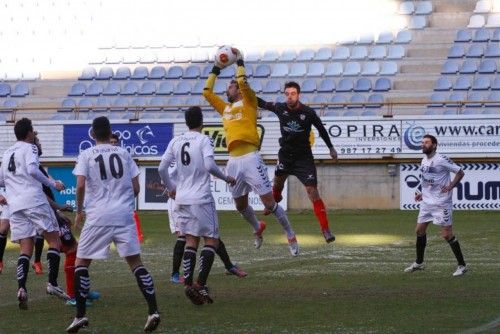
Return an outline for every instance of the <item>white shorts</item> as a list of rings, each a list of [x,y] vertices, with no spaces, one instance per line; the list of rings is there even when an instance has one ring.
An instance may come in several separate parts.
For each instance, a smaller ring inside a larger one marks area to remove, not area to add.
[[[170,229],[172,234],[179,232],[179,228],[177,225],[177,218],[178,214],[175,211],[175,200],[171,198],[170,198],[167,204],[168,208],[167,207],[168,212],[168,216]]]
[[[272,191],[272,186],[268,176],[267,168],[258,152],[253,152],[237,157],[229,157],[226,169],[227,175],[234,177],[238,181],[235,185],[229,187],[234,199],[245,195],[252,191],[258,195],[263,195]]]
[[[10,213],[8,205],[0,205],[0,220],[9,220],[10,218]]]
[[[114,243],[120,257],[125,257],[140,254],[140,246],[138,238],[137,231],[135,224],[129,224],[125,226],[100,226],[84,225],[81,233],[77,251],[77,257],[83,259],[105,259],[108,257],[111,243]]]
[[[423,203],[420,206],[419,214],[417,219],[417,223],[426,223],[432,221],[433,224],[441,226],[451,226],[453,221],[452,216],[452,205],[438,206],[430,206]]]
[[[177,224],[179,228],[179,232],[184,235],[187,234],[199,237],[204,237],[219,238],[219,231],[218,218],[216,210],[215,203],[211,201],[211,203],[196,204],[190,205],[181,205],[177,204],[175,211],[177,214]]]
[[[29,238],[42,233],[45,231],[50,232],[59,231],[58,223],[53,210],[48,203],[37,206],[37,207],[21,210],[11,213],[10,218],[11,239],[14,243],[25,238]]]

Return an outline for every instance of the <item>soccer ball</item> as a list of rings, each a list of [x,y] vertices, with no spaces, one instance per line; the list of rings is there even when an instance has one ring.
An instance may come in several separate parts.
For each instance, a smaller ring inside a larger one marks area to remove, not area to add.
[[[237,49],[230,47],[232,46],[225,45],[218,48],[215,55],[215,62],[225,66],[223,67],[226,67],[231,65],[236,62],[237,54]]]

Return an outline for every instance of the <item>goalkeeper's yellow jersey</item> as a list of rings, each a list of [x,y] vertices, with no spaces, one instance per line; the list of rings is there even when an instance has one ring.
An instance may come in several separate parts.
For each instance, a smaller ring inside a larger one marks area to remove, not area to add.
[[[250,87],[245,78],[245,70],[243,66],[237,66],[236,77],[240,91],[243,99],[232,104],[227,102],[212,92],[216,77],[215,73],[210,73],[203,91],[203,95],[209,103],[222,117],[223,126],[226,136],[229,154],[233,156],[237,156],[258,150],[260,142],[257,130],[257,99],[255,93]]]

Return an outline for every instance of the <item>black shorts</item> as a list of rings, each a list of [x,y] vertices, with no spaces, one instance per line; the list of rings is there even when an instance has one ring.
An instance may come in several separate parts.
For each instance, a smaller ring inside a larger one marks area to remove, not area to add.
[[[59,227],[60,233],[60,239],[62,243],[62,245],[66,247],[70,247],[74,245],[76,243],[76,239],[72,233],[70,226],[66,223],[66,221],[62,219],[57,215],[57,219]]]
[[[301,183],[305,186],[317,186],[317,174],[312,153],[292,153],[280,150],[278,154],[278,160],[275,171],[275,176],[289,175],[293,175],[297,177]]]

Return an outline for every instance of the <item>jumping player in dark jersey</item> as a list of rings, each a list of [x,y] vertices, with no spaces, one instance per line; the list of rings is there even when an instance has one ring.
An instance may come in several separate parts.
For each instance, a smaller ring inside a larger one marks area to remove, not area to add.
[[[316,128],[329,149],[331,158],[335,161],[337,160],[337,153],[322,122],[313,109],[304,105],[299,101],[300,95],[300,86],[295,82],[286,82],[285,88],[286,103],[271,103],[258,98],[258,107],[274,112],[279,117],[281,136],[279,140],[280,147],[273,185],[273,195],[276,202],[281,202],[284,183],[289,175],[295,175],[305,187],[309,198],[313,204],[314,212],[320,224],[323,235],[328,243],[335,241],[335,236],[331,233],[325,207],[317,188],[317,174],[309,138],[312,125]]]

